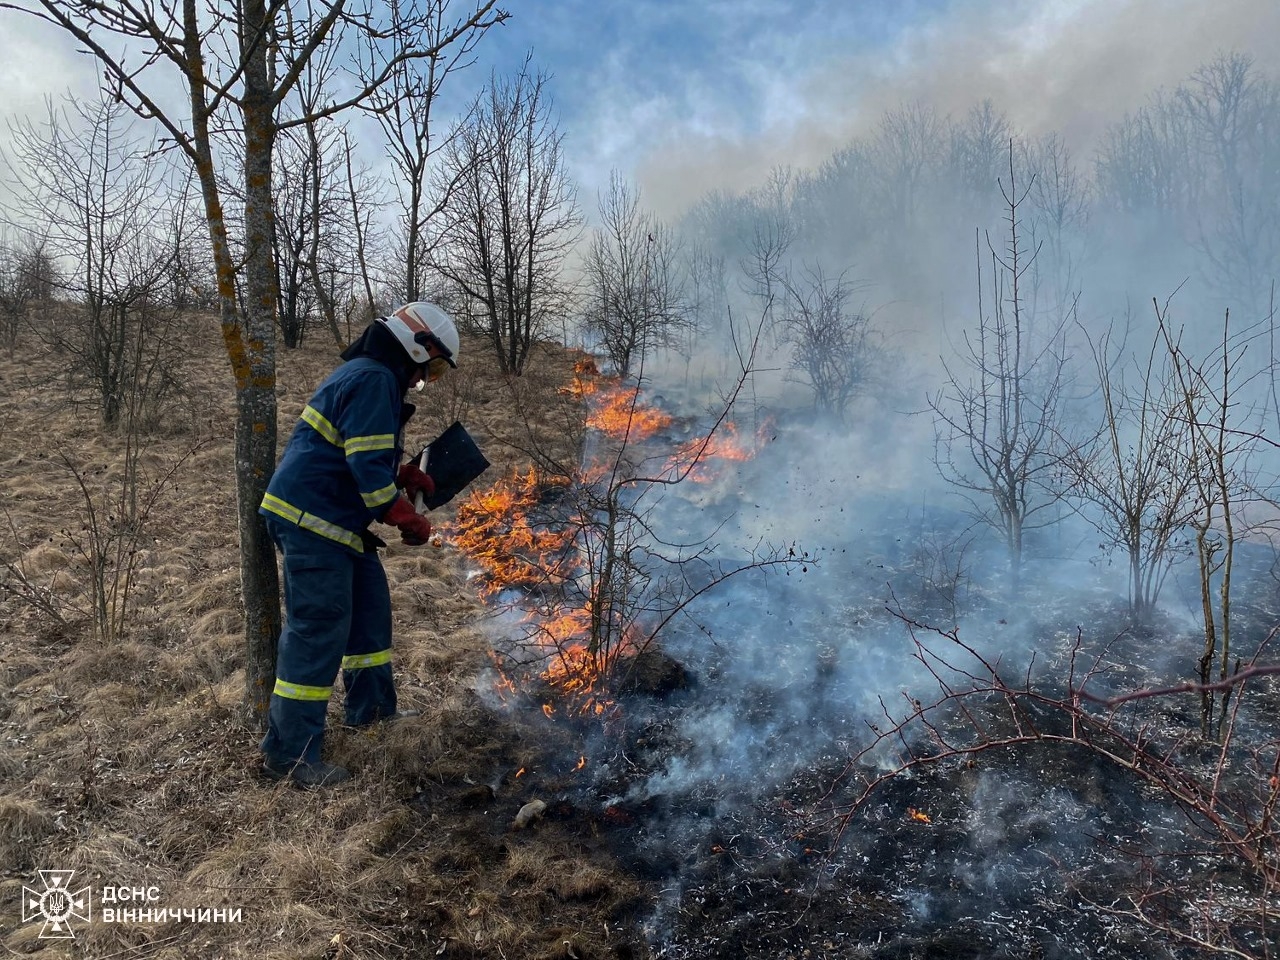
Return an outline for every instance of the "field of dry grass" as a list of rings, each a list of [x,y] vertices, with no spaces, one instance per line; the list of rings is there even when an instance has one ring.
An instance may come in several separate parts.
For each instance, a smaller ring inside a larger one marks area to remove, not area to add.
[[[226,361],[211,320],[180,375],[187,396],[169,406],[139,459],[144,492],[180,462],[145,520],[123,635],[108,642],[98,639],[87,615],[87,565],[76,547],[93,534],[85,495],[111,498],[119,488],[126,450],[62,384],[63,362],[23,343],[13,358],[0,359],[0,560],[12,565],[0,610],[0,939],[8,955],[100,958],[596,958],[646,955],[632,919],[648,893],[620,871],[586,824],[548,816],[519,831],[511,825],[522,805],[554,791],[561,746],[544,724],[532,733],[517,717],[494,711],[476,687],[489,658],[484,609],[469,586],[465,560],[451,547],[403,548],[394,537],[384,557],[393,588],[397,677],[402,705],[421,709],[422,717],[373,734],[332,728],[326,755],[357,773],[355,781],[330,791],[309,793],[265,782],[258,775],[257,731],[242,715],[243,665],[232,442],[233,390]],[[481,484],[522,463],[525,443],[509,390],[476,343],[467,343],[462,375],[423,394],[409,439],[424,443],[455,418],[462,419],[494,465]],[[23,887],[40,889],[39,870],[74,870],[73,885],[94,891],[91,921],[74,923],[74,941],[43,938],[41,923],[22,921]],[[334,347],[318,341],[279,359],[280,447],[312,389],[336,361]],[[104,922],[97,894],[105,887],[154,888],[155,901],[115,907],[240,910],[241,922]],[[526,404],[550,403],[571,372],[573,356],[548,348],[520,386]],[[83,492],[60,454],[81,466]],[[446,523],[452,507],[444,507],[432,519]]]

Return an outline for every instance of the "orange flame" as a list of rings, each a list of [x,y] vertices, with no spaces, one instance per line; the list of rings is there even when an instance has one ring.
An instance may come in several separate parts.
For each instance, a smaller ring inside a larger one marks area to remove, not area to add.
[[[931,817],[925,812],[909,807],[908,810],[908,817],[913,821],[928,824],[932,823]]]
[[[688,472],[688,478],[696,482],[706,482],[713,478],[715,464],[726,461],[743,462],[751,459],[755,454],[754,445],[750,445],[739,436],[736,425],[731,421],[725,421],[713,434],[696,438],[683,444],[668,460],[668,469],[671,474],[678,475]]]
[[[569,386],[560,388],[560,393],[580,399],[595,394],[598,388],[597,379],[600,375],[599,370],[594,358],[583,353],[573,366],[574,377]]]
[[[561,555],[572,539],[572,532],[539,525],[530,519],[530,510],[538,504],[546,485],[532,467],[526,475],[518,475],[499,481],[490,487],[474,491],[458,504],[453,542],[480,565],[489,578],[482,591],[489,593],[511,586],[531,587],[545,582],[559,573],[548,562]]]
[[[535,470],[531,470],[470,494],[458,507],[454,542],[479,565],[487,577],[480,591],[489,595],[509,587],[531,589],[568,580],[574,571],[573,531],[538,525],[531,517],[548,484],[541,482]],[[577,609],[551,604],[527,615],[534,625],[525,641],[545,652],[540,679],[558,692],[569,716],[602,715],[613,703],[603,695],[603,675],[607,666],[589,642],[593,628],[598,631],[589,603]],[[517,695],[517,685],[495,654],[498,671],[497,692],[505,698]],[[550,702],[541,707],[548,718],[555,716],[556,707]],[[623,651],[623,644],[609,647],[614,653]]]
[[[645,439],[668,427],[672,422],[671,416],[655,408],[645,406],[638,403],[639,387],[626,387],[618,385],[602,395],[596,408],[588,415],[587,425],[617,439]]]

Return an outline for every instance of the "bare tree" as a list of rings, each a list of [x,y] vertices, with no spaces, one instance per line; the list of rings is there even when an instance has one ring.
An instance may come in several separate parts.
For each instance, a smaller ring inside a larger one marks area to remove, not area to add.
[[[544,73],[530,73],[528,60],[512,79],[502,80],[495,74],[447,146],[436,172],[437,189],[451,194],[443,216],[443,231],[435,265],[464,293],[469,314],[487,336],[504,373],[520,375],[535,339],[545,334],[553,319],[568,311],[569,290],[563,276],[564,261],[578,237],[581,220],[563,159],[562,136],[552,115]]]
[[[1102,431],[1094,441],[1072,447],[1062,461],[1072,479],[1071,496],[1084,502],[1081,513],[1102,535],[1105,545],[1122,551],[1127,561],[1130,612],[1137,621],[1149,618],[1174,562],[1186,554],[1178,546],[1193,515],[1192,480],[1186,459],[1189,430],[1163,338],[1157,332],[1144,356],[1135,361],[1136,385],[1130,386],[1127,373],[1108,333],[1090,343],[1102,409]]]
[[[1212,268],[1211,280],[1218,289],[1244,306],[1252,317],[1261,309],[1267,288],[1280,268],[1280,200],[1274,187],[1275,168],[1280,161],[1280,86],[1257,75],[1250,58],[1239,54],[1223,54],[1201,68],[1177,90],[1175,101],[1188,118],[1190,131],[1200,148],[1207,194],[1198,215],[1196,245]]]
[[[26,321],[28,309],[35,298],[35,285],[24,268],[24,259],[27,255],[24,250],[22,241],[0,240],[0,339],[12,357],[23,326]]]
[[[102,99],[93,105],[72,102],[59,111],[50,103],[45,124],[21,123],[15,145],[14,182],[25,221],[40,224],[46,248],[66,265],[64,288],[68,302],[55,321],[38,325],[37,332],[47,342],[76,360],[66,368],[71,387],[88,386],[103,424],[113,428],[138,405],[126,402],[132,394],[151,404],[176,386],[182,351],[167,333],[175,315],[168,299],[188,229],[183,180],[155,150],[155,145],[135,137],[125,108]]]
[[[600,225],[593,233],[585,257],[585,327],[598,337],[618,376],[629,377],[634,365],[642,365],[649,348],[669,344],[689,322],[679,266],[679,249],[668,228],[640,206],[640,198],[614,170],[608,191],[600,198]]]
[[[361,223],[379,204],[379,187],[364,174],[355,172],[348,131],[337,119],[322,114],[329,87],[336,81],[338,48],[333,45],[319,50],[308,62],[299,80],[295,103],[289,104],[302,123],[283,132],[279,147],[288,154],[275,166],[281,187],[277,189],[276,246],[280,327],[287,347],[300,346],[311,320],[322,319],[339,348],[350,340],[339,327],[338,310],[342,303],[345,322],[347,309],[352,306],[360,271],[350,265],[360,262]]]
[[[1198,257],[1186,270],[1196,270],[1228,302],[1242,306],[1250,317],[1261,316],[1270,285],[1280,267],[1280,200],[1274,187],[1274,172],[1280,159],[1280,85],[1258,73],[1249,57],[1226,53],[1207,63],[1171,93],[1161,94],[1109,130],[1098,153],[1097,184],[1105,206],[1124,212],[1127,220],[1150,224],[1149,237],[1160,241],[1175,238]]]
[[[812,392],[815,412],[841,421],[857,391],[867,385],[879,353],[868,313],[851,308],[849,301],[858,288],[843,275],[828,278],[820,267],[806,268],[798,278],[788,270],[779,274],[775,282],[782,293],[777,313],[784,340],[793,349],[792,365]]]
[[[353,258],[359,263],[354,250],[359,244],[357,222],[365,213],[362,205],[376,206],[371,184],[364,178],[361,190],[347,188],[346,174],[351,168],[350,142],[344,130],[332,129],[326,144],[315,122],[306,125],[309,153],[312,160],[310,217],[306,255],[307,270],[314,291],[319,311],[336,345],[345,346],[351,339],[339,323],[340,309],[346,326],[350,326],[350,315],[358,301],[356,294],[359,272],[350,268]]]
[[[308,251],[316,212],[314,205],[322,188],[318,178],[320,163],[318,140],[308,135],[302,131],[287,131],[276,145],[277,161],[274,176],[275,215],[273,219],[272,241],[275,270],[276,315],[283,345],[291,349],[301,346],[307,334],[309,322],[315,311],[315,291],[308,275]]]
[[[366,108],[375,115],[386,136],[387,152],[397,173],[394,183],[399,203],[397,211],[397,261],[401,269],[393,285],[400,300],[411,301],[425,297],[424,273],[430,261],[430,244],[439,236],[430,229],[431,222],[451,197],[455,183],[442,178],[433,194],[427,166],[462,125],[454,125],[445,136],[437,136],[433,116],[446,78],[471,65],[478,33],[450,46],[444,56],[401,62],[394,70],[388,83],[370,97]],[[452,0],[429,0],[421,5],[427,42],[433,42],[446,35],[450,24],[449,10]],[[454,170],[457,177],[466,171]]]
[[[1089,219],[1090,192],[1065,143],[1057,134],[1050,134],[1022,145],[1021,160],[1029,185],[1027,201],[1030,207],[1028,235],[1032,246],[1041,248],[1033,269],[1038,283],[1044,275],[1050,292],[1050,310],[1060,315],[1067,312],[1078,289],[1080,267],[1084,255],[1083,240]]]
[[[873,182],[875,163],[872,149],[864,140],[856,140],[835,153],[811,173],[797,183],[796,198],[807,233],[811,238],[812,249],[826,251],[851,248],[851,227],[861,233],[869,228],[875,199],[866,184]]]
[[[686,248],[686,273],[688,280],[688,292],[691,333],[708,325],[711,317],[724,315],[727,311],[728,290],[725,257],[715,252],[705,243],[699,243],[690,248]]]
[[[1181,331],[1171,327],[1169,302],[1153,301],[1159,333],[1169,357],[1178,415],[1187,427],[1182,463],[1191,489],[1191,514],[1188,520],[1194,534],[1204,645],[1198,665],[1201,693],[1201,725],[1204,736],[1223,737],[1233,688],[1229,683],[1218,693],[1212,683],[1229,680],[1233,667],[1233,577],[1238,548],[1247,531],[1245,508],[1251,484],[1247,474],[1247,458],[1261,435],[1257,425],[1250,422],[1251,406],[1241,400],[1247,380],[1244,361],[1249,342],[1258,332],[1247,327],[1243,334],[1232,333],[1229,312],[1224,315],[1220,339],[1215,350],[1201,359],[1183,348]]]
[[[798,239],[798,229],[789,209],[776,203],[756,210],[740,266],[747,279],[747,290],[763,303],[767,333],[772,333],[776,320],[774,309],[780,294],[777,288],[779,278],[787,271],[783,264]]]
[[[928,191],[941,161],[946,155],[949,123],[932,108],[921,102],[912,102],[888,111],[883,115],[870,147],[875,175],[874,185],[881,221],[896,232],[913,229],[928,201]]]
[[[372,211],[361,207],[358,198],[359,192],[353,164],[349,138],[344,135],[347,159],[346,170],[347,195],[349,199],[354,237],[354,252],[363,300],[359,307],[370,321],[376,314],[377,308],[369,264],[369,249],[373,232]],[[352,338],[349,329],[344,339],[349,342]],[[356,302],[354,298],[350,309],[357,310]]]
[[[266,718],[280,626],[279,584],[273,548],[257,510],[276,461],[275,347],[272,166],[279,129],[302,123],[301,117],[279,122],[278,109],[293,93],[303,68],[318,49],[343,42],[345,29],[380,40],[366,48],[355,42],[348,49],[364,52],[351,67],[351,82],[325,103],[320,115],[332,116],[365,102],[403,60],[437,57],[451,45],[506,18],[494,0],[477,0],[433,46],[420,43],[425,24],[414,5],[372,2],[293,5],[254,0],[228,7],[204,7],[191,0],[177,6],[138,5],[128,0],[2,0],[0,9],[33,15],[61,27],[98,60],[111,95],[158,124],[192,164],[200,184],[217,278],[221,330],[236,384],[237,415],[236,434],[237,491],[247,655],[246,694],[250,710],[260,721]],[[215,150],[219,129],[243,130],[240,172],[244,186],[243,263],[234,258]],[[188,99],[186,111],[165,107],[176,78]],[[140,60],[117,53],[122,41]],[[242,282],[247,292],[240,311],[238,287]]]
[[[960,369],[945,361],[946,386],[927,400],[935,418],[935,463],[943,478],[969,498],[978,520],[996,529],[1009,553],[1014,590],[1018,588],[1026,530],[1036,522],[1035,517],[1062,496],[1055,482],[1059,468],[1053,447],[1060,435],[1060,408],[1066,383],[1065,330],[1068,317],[1055,318],[1045,332],[1038,332],[1023,300],[1022,282],[1036,251],[1029,254],[1019,245],[1021,229],[1019,209],[1027,194],[1017,190],[1011,142],[1009,146],[1009,188],[1001,187],[1006,205],[1007,241],[1001,254],[989,242],[991,314],[984,312],[981,269],[978,276],[979,316],[973,332],[966,332]]]
[[[1007,166],[1007,149],[1014,135],[1013,125],[1006,115],[997,109],[992,100],[986,99],[970,109],[964,120],[950,127],[948,148],[945,159],[947,184],[954,187],[963,204],[959,207],[963,215],[971,217],[990,209],[993,201],[998,201],[997,185]]]

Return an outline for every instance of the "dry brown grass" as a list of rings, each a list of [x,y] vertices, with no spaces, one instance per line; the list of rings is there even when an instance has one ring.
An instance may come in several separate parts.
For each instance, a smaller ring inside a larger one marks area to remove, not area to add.
[[[5,596],[0,614],[0,942],[9,953],[40,957],[147,958],[595,958],[642,955],[643,945],[627,918],[644,893],[607,856],[585,826],[550,816],[517,833],[510,826],[519,807],[557,785],[510,774],[556,748],[554,731],[527,732],[516,717],[495,714],[473,688],[488,661],[485,615],[455,550],[391,546],[385,554],[396,618],[396,667],[403,705],[422,709],[422,717],[374,732],[341,730],[335,697],[329,757],[356,770],[356,780],[330,792],[305,793],[263,781],[258,775],[257,731],[242,717],[243,661],[231,430],[234,394],[213,326],[184,373],[191,402],[146,443],[144,470],[152,478],[195,450],[149,519],[126,636],[111,645],[96,641],[86,621],[83,564],[63,532],[81,523],[82,498],[57,455],[102,469],[96,480],[109,486],[120,473],[123,446],[52,389],[59,360],[22,354],[0,362],[0,466],[6,518],[0,518],[0,560],[12,562],[47,593],[52,609]],[[571,378],[573,356],[551,347],[542,351],[534,375],[511,390],[475,342],[466,344],[466,376],[422,396],[410,437],[424,443],[457,418],[465,422],[494,465],[487,481],[525,464],[528,445],[512,403],[555,405],[556,389]],[[102,923],[98,911],[73,944],[39,938],[40,924],[20,922],[21,888],[38,885],[37,869],[74,869],[76,884],[158,887],[162,907],[240,907],[242,923]],[[311,390],[335,363],[335,349],[322,342],[280,357],[280,441],[282,446]],[[575,441],[545,416],[543,444],[569,458]],[[448,506],[432,520],[448,522]]]

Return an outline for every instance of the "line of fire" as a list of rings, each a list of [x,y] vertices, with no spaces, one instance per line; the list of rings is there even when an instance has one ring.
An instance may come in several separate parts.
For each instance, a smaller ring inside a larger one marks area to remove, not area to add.
[[[640,386],[601,376],[590,359],[579,362],[570,393],[590,406],[585,425],[606,441],[606,446],[585,459],[575,476],[550,476],[534,467],[472,492],[460,502],[450,540],[480,569],[479,592],[499,609],[519,612],[521,638],[507,657],[496,654],[497,690],[506,696],[533,693],[527,686],[535,681],[543,695],[541,709],[546,715],[599,716],[618,707],[612,686],[639,655],[649,650],[657,638],[654,628],[669,612],[645,605],[648,598],[622,597],[621,592],[637,590],[637,576],[648,576],[634,561],[635,543],[621,544],[622,526],[638,523],[634,504],[644,483],[712,483],[724,466],[752,458],[758,438],[743,438],[734,422],[726,419],[709,432],[682,440],[656,464],[646,462],[651,478],[622,477],[609,455],[645,446],[673,426],[674,416],[642,401]],[[785,561],[794,565],[803,561],[793,549]]]

